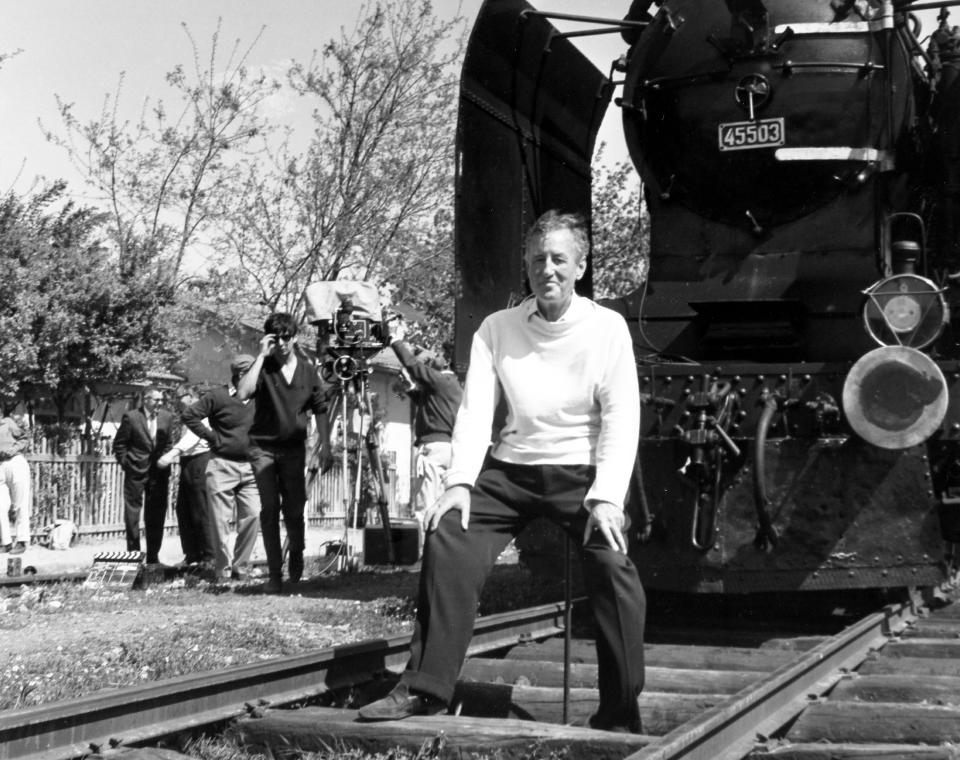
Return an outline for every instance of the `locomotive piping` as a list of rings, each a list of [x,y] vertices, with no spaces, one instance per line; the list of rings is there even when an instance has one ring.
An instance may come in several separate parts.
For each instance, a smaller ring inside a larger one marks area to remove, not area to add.
[[[755,507],[757,515],[758,527],[754,541],[754,545],[759,549],[765,551],[778,544],[779,537],[772,523],[768,512],[769,502],[765,487],[766,478],[765,471],[766,467],[765,450],[766,439],[774,416],[779,407],[779,400],[776,393],[767,393],[763,400],[764,407],[759,419],[755,438],[754,459],[754,487]]]

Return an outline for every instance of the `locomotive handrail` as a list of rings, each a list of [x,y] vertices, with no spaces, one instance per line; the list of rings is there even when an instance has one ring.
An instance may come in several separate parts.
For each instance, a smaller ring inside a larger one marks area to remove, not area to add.
[[[798,68],[813,68],[846,69],[857,70],[860,74],[865,76],[876,71],[878,72],[885,71],[887,67],[883,64],[879,64],[872,61],[857,63],[846,61],[798,61],[788,60],[780,64],[772,64],[771,68],[777,70],[781,70],[785,75],[789,75],[792,70]]]
[[[537,16],[548,19],[572,21],[587,23],[606,24],[611,24],[616,26],[618,31],[622,29],[636,28],[643,29],[647,27],[650,22],[644,21],[632,21],[625,19],[615,19],[560,13],[531,9],[527,9],[521,12],[520,17]]]
[[[895,3],[898,11],[910,11],[938,9],[952,7],[960,5],[957,0],[936,0],[929,2],[921,2],[913,4],[903,2]]]
[[[658,77],[644,80],[638,84],[638,89],[656,89],[663,85],[675,85],[693,83],[701,80],[710,79],[722,79],[729,75],[731,69],[716,70],[695,74],[673,77]]]
[[[594,29],[569,32],[558,32],[553,36],[566,39],[578,37],[595,36],[619,33],[623,31],[623,27],[599,27]]]

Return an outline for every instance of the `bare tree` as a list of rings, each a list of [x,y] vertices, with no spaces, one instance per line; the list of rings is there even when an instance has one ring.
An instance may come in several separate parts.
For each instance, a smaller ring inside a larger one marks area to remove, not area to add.
[[[48,140],[62,146],[108,210],[123,273],[153,269],[158,281],[172,284],[178,281],[188,249],[202,238],[218,195],[235,190],[238,158],[262,147],[261,137],[270,127],[257,108],[281,86],[262,74],[252,75],[245,64],[255,43],[244,49],[238,39],[221,64],[220,27],[219,23],[205,59],[186,25],[182,25],[194,51],[191,72],[180,65],[166,75],[166,81],[181,99],[170,111],[164,101],[145,99],[139,116],[134,122],[120,116],[124,77],[122,73],[115,94],[105,98],[100,114],[89,122],[77,117],[74,104],[57,97],[58,108],[66,133],[64,137],[41,125]]]
[[[453,150],[457,83],[463,44],[463,20],[439,20],[428,1],[385,0],[362,5],[355,28],[330,41],[308,65],[294,64],[289,73],[289,86],[313,103],[313,134],[305,150],[297,152],[289,140],[272,153],[273,169],[266,172],[260,163],[250,163],[244,192],[228,199],[220,214],[224,222],[219,248],[245,271],[258,300],[268,307],[299,313],[303,289],[310,281],[346,278],[381,281],[398,255],[418,256],[418,251],[399,251],[398,241],[415,241],[417,228],[432,228],[435,213],[450,202],[453,189]]]

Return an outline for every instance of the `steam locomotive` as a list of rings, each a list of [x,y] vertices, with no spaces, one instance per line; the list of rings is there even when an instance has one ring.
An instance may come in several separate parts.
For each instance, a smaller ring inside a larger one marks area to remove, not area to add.
[[[597,130],[611,99],[621,109],[626,142],[642,181],[651,223],[648,278],[639,290],[606,303],[625,315],[634,339],[643,408],[637,471],[627,506],[644,539],[631,551],[649,587],[705,593],[932,586],[955,573],[960,532],[960,238],[960,35],[946,24],[947,10],[927,43],[913,11],[952,3],[862,0],[635,0],[623,19],[603,20],[541,12],[521,0],[486,0],[476,20],[463,66],[457,140],[456,253],[461,289],[457,305],[456,364],[464,369],[472,335],[484,316],[525,296],[521,237],[533,219],[548,208],[589,211],[591,164]],[[610,34],[612,69],[603,75],[582,55],[570,38],[592,33]],[[551,20],[591,21],[584,30],[561,34]],[[580,285],[591,294],[590,271]]]

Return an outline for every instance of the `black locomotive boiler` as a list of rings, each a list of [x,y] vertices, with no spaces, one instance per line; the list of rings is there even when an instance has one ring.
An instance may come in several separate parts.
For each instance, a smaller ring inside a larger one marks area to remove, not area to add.
[[[643,407],[637,474],[628,504],[636,527],[651,522],[649,536],[632,550],[648,586],[696,593],[926,586],[952,574],[960,527],[960,357],[957,304],[960,275],[960,48],[945,21],[927,43],[912,10],[945,3],[859,0],[636,0],[623,20],[601,21],[561,35],[546,14],[519,0],[486,0],[474,26],[462,74],[457,156],[456,243],[461,290],[457,306],[457,361],[463,369],[471,336],[483,317],[526,294],[521,255],[523,230],[542,210],[589,210],[591,163],[597,129],[611,100],[621,109],[627,144],[643,183],[650,224],[648,277],[642,288],[608,303],[623,312],[633,333]],[[602,74],[580,53],[571,37],[608,33],[612,68]]]

